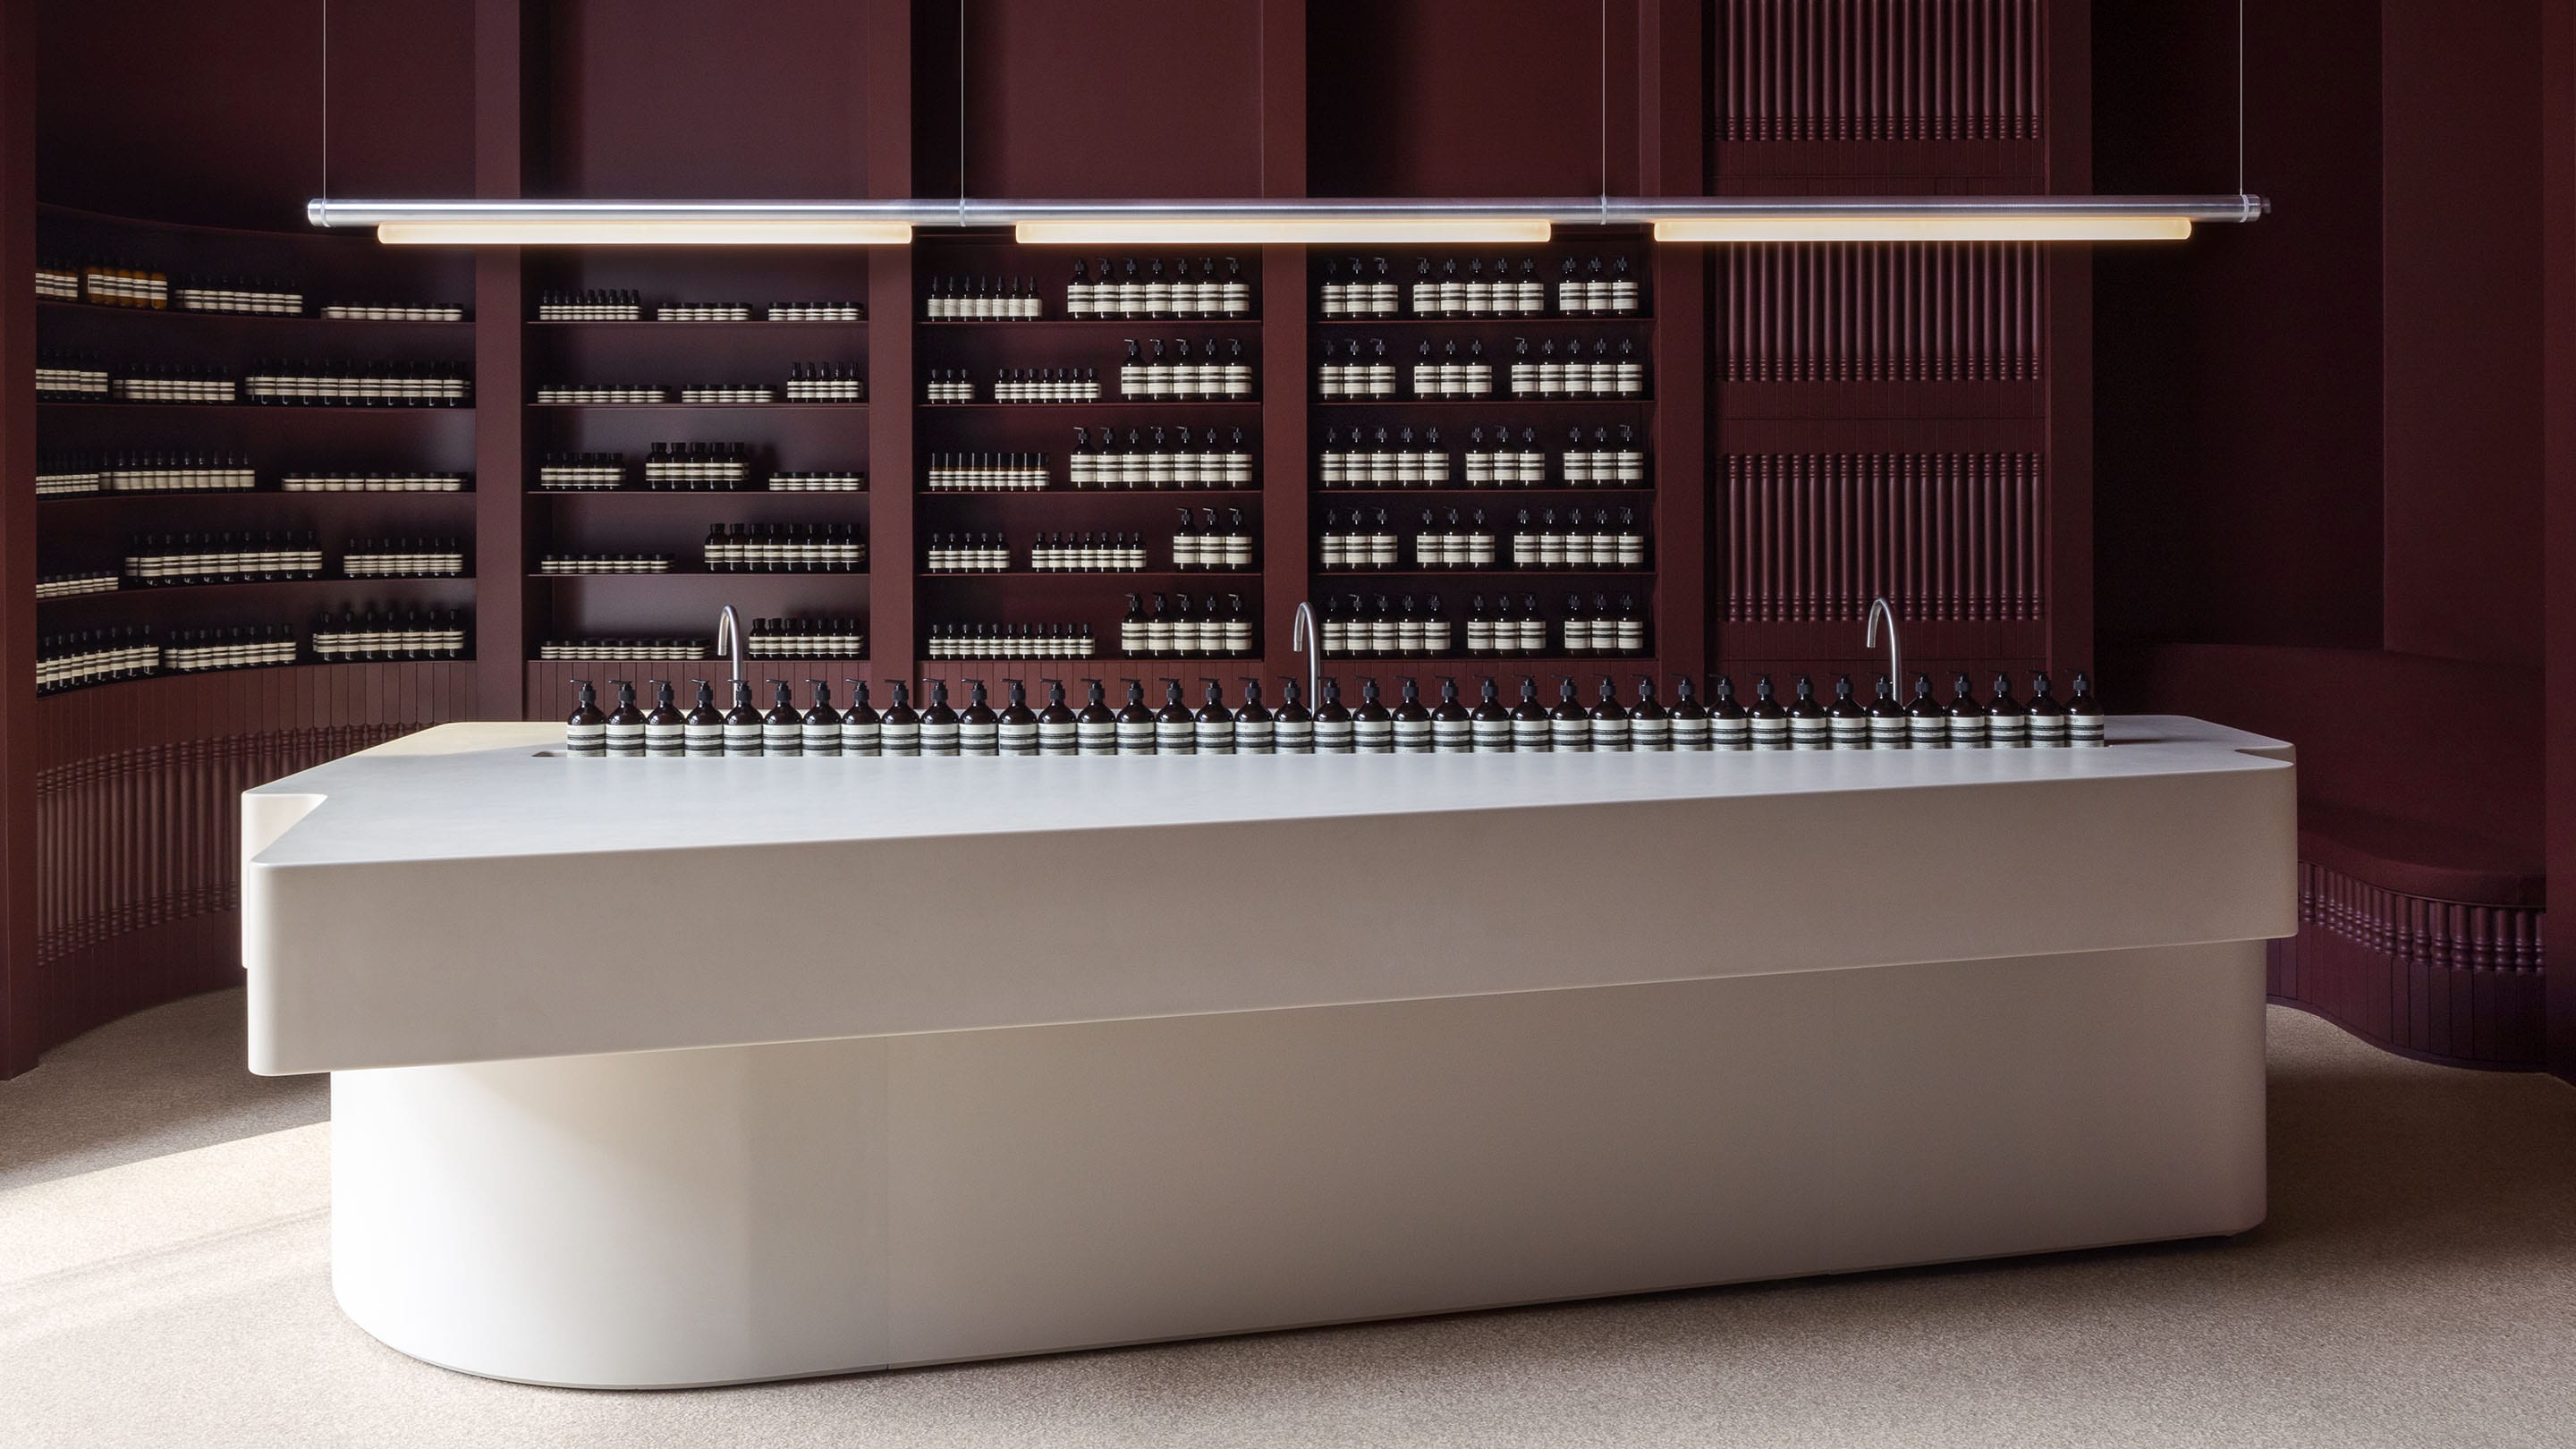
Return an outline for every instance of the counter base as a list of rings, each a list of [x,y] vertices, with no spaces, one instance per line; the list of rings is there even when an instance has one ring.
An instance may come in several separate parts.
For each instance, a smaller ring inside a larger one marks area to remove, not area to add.
[[[645,1388],[743,1382],[2236,1232],[2264,1214],[2263,943],[2243,942],[1085,1024],[334,1073],[334,1288],[350,1317],[396,1350],[469,1373],[559,1386]]]

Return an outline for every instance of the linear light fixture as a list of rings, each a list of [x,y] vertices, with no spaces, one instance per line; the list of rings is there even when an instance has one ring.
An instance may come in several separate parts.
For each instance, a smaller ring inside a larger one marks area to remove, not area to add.
[[[1251,198],[1141,201],[915,200],[803,202],[312,201],[307,218],[320,227],[374,226],[387,244],[900,245],[918,229],[1014,228],[1019,240],[1032,244],[1174,246],[1298,243],[1326,245],[1538,243],[1549,239],[1555,226],[1652,226],[1658,241],[1674,242],[2064,240],[2177,240],[2199,223],[2254,221],[2270,209],[2260,196],[1514,198],[1480,199],[1327,200]]]

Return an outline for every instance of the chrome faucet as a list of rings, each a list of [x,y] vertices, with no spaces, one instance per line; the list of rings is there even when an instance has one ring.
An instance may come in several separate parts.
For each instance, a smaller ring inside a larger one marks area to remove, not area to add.
[[[1873,599],[1868,612],[1865,630],[1864,648],[1876,646],[1879,619],[1883,616],[1886,620],[1890,689],[1896,697],[1903,698],[1905,688],[1898,634],[1896,613],[1888,600],[1881,596]]]
[[[1309,687],[1303,704],[1308,710],[1315,707],[1320,695],[1320,636],[1311,602],[1301,601],[1296,605],[1292,621],[1291,652],[1301,651],[1307,653],[1309,665]]]
[[[744,653],[743,636],[736,611],[731,604],[722,605],[716,632],[715,647],[720,653],[730,649],[732,681],[738,685],[742,680]]]

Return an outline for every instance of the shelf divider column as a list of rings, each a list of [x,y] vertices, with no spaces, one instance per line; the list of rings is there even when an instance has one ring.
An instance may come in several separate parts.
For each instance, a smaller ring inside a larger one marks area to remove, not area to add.
[[[921,651],[915,621],[914,495],[920,478],[913,449],[913,404],[918,386],[913,369],[913,248],[879,246],[868,251],[868,559],[867,651],[876,677],[909,677]],[[882,200],[912,195],[912,8],[908,0],[869,0],[865,95],[867,194]]]
[[[533,651],[528,622],[527,505],[524,489],[525,312],[523,258],[520,248],[481,248],[475,252],[474,329],[475,444],[474,714],[484,718],[521,719],[531,710],[523,662]],[[518,0],[476,0],[474,60],[475,194],[483,199],[512,200],[524,195],[532,135],[530,84],[544,69],[530,53],[543,37]]]
[[[1704,677],[1716,664],[1709,651],[1709,619],[1715,596],[1709,573],[1711,462],[1715,455],[1708,397],[1710,248],[1695,246],[1654,247],[1655,395],[1652,458],[1655,486],[1653,555],[1656,567],[1653,652],[1667,673]],[[1690,0],[1638,0],[1639,177],[1647,195],[1700,195],[1705,174],[1705,73],[1702,57],[1703,8]]]
[[[0,776],[0,1079],[34,1067],[41,1040],[42,986],[34,953],[38,912],[36,765],[37,513],[34,486],[37,446],[33,382],[38,311],[31,286],[20,284],[36,267],[35,188],[35,25],[33,0],[0,0],[0,274],[12,282],[0,305],[0,647]]]
[[[1262,549],[1265,676],[1302,674],[1301,658],[1289,650],[1295,607],[1308,596],[1310,580],[1308,482],[1305,466],[1309,445],[1307,373],[1307,248],[1296,244],[1276,244],[1263,247],[1261,347]]]

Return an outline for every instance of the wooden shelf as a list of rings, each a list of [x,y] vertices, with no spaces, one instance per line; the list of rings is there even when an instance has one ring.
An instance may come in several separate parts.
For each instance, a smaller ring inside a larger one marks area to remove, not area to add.
[[[1003,403],[984,401],[964,403],[915,403],[916,408],[925,413],[985,411],[1043,412],[1053,410],[1122,408],[1259,410],[1263,403],[1258,399],[1191,399],[1151,400],[1122,397],[1083,402],[1043,402]]]
[[[799,401],[714,403],[710,402],[542,402],[530,401],[522,405],[532,410],[553,411],[595,410],[600,411],[756,410],[765,411],[863,411],[870,405],[866,402],[819,402]]]
[[[1527,397],[1499,394],[1486,399],[1446,399],[1404,398],[1360,400],[1309,398],[1309,407],[1322,410],[1449,409],[1470,409],[1493,412],[1532,407],[1553,408],[1580,407],[1652,407],[1656,401],[1652,396],[1629,397]]]
[[[1196,327],[1256,328],[1261,324],[1258,317],[1230,318],[1092,318],[1043,317],[1032,319],[915,319],[915,327],[939,329],[1043,328],[1122,328],[1130,330],[1181,329]]]
[[[650,319],[626,320],[525,320],[522,325],[536,329],[650,329],[672,331],[730,329],[859,329],[869,326],[869,319],[841,320],[790,320],[774,321],[757,318],[742,320],[679,322]]]
[[[1392,317],[1326,317],[1319,314],[1310,316],[1309,324],[1315,326],[1378,328],[1452,327],[1465,326],[1533,328],[1563,326],[1631,325],[1648,324],[1655,320],[1650,313],[1593,316],[1551,313],[1534,315],[1498,316],[1424,317],[1409,313]]]
[[[73,301],[56,298],[38,298],[39,315],[69,315],[82,316],[124,314],[164,319],[181,318],[212,322],[294,326],[298,324],[339,329],[366,327],[386,327],[426,331],[471,329],[473,319],[396,321],[391,319],[345,319],[299,314],[266,314],[192,310],[173,306],[158,309]]]
[[[253,413],[283,416],[312,416],[316,415],[385,417],[470,416],[476,411],[473,404],[396,407],[320,406],[242,402],[191,402],[41,399],[36,400],[38,410],[172,410],[213,413]]]

